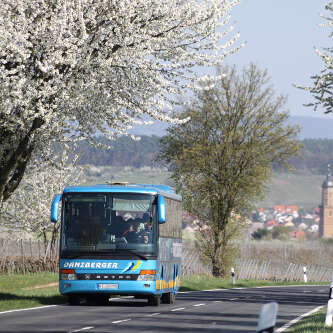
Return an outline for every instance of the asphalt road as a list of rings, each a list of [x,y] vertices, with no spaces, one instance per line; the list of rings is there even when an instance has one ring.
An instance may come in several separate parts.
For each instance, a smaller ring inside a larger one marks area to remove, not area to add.
[[[329,286],[298,286],[296,287],[275,287],[219,290],[179,293],[176,298],[176,302],[172,305],[148,306],[146,301],[129,298],[112,300],[108,306],[100,306],[82,305],[78,306],[60,305],[29,310],[0,313],[0,332],[13,333],[34,333],[45,332],[52,333],[85,332],[90,333],[129,332],[133,333],[142,332],[146,333],[155,332],[189,333],[216,332],[228,332],[232,333],[255,332],[257,324],[258,315],[263,304],[273,301],[279,302],[279,309],[276,328],[280,327],[299,316],[319,306],[327,303]]]

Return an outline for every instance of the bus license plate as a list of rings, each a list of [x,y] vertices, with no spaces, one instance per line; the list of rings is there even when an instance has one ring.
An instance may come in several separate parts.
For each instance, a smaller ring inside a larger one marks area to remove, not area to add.
[[[98,289],[118,289],[118,284],[98,284]]]

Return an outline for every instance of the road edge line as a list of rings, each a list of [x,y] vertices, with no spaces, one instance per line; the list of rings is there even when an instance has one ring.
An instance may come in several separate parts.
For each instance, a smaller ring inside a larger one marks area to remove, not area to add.
[[[30,308],[18,309],[8,310],[0,312],[0,315],[3,314],[15,312],[24,311],[40,309],[52,307],[56,307],[60,305],[66,305],[64,304],[52,304],[54,305],[49,305],[37,307]]]
[[[281,285],[273,286],[275,285],[270,286],[244,287],[227,288],[223,288],[204,290],[200,290],[182,291],[178,291],[177,294],[184,294],[194,292],[205,292],[216,291],[235,290],[251,289],[268,288],[273,288],[292,287],[317,287],[321,286],[325,287],[327,285],[321,285],[323,284],[318,285],[314,284],[309,284],[305,285]]]

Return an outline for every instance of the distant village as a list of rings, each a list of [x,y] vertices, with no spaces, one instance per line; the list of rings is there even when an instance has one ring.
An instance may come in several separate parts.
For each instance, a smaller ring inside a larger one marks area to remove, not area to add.
[[[274,228],[284,227],[284,231],[280,237],[302,240],[311,240],[319,238],[320,212],[319,206],[310,212],[306,212],[304,209],[300,209],[298,206],[276,205],[271,209],[257,208],[252,215],[251,227],[249,229],[249,237],[256,239],[260,239],[260,229],[271,231],[274,238]],[[278,237],[280,234],[275,233]],[[262,232],[264,235],[268,233]]]
[[[318,239],[323,237],[333,239],[333,178],[330,165],[328,165],[327,175],[322,184],[322,197],[321,204],[316,207],[311,211],[307,211],[297,206],[289,205],[276,205],[271,208],[256,208],[250,215],[247,220],[244,234],[244,238],[256,240],[269,240],[273,239],[286,240],[299,240],[301,241]],[[210,227],[187,212],[183,213],[183,238],[194,239],[196,231],[205,232]],[[235,216],[236,219],[240,217]]]
[[[308,212],[298,206],[282,205],[276,205],[271,208],[256,208],[248,219],[244,234],[247,239],[252,239],[259,240],[263,239],[298,240],[313,240],[319,238],[320,212],[319,206],[312,211]],[[195,232],[208,230],[210,228],[194,216],[187,212],[183,212],[183,234],[184,238],[192,238]]]

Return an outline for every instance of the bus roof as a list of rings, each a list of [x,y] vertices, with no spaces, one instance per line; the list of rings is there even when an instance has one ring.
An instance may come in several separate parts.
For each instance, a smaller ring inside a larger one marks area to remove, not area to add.
[[[176,194],[173,188],[167,185],[143,184],[111,183],[109,184],[105,184],[74,186],[69,186],[64,189],[62,193],[132,193],[149,194],[156,195],[160,194],[166,197],[174,199],[180,201],[182,200],[181,196]]]

